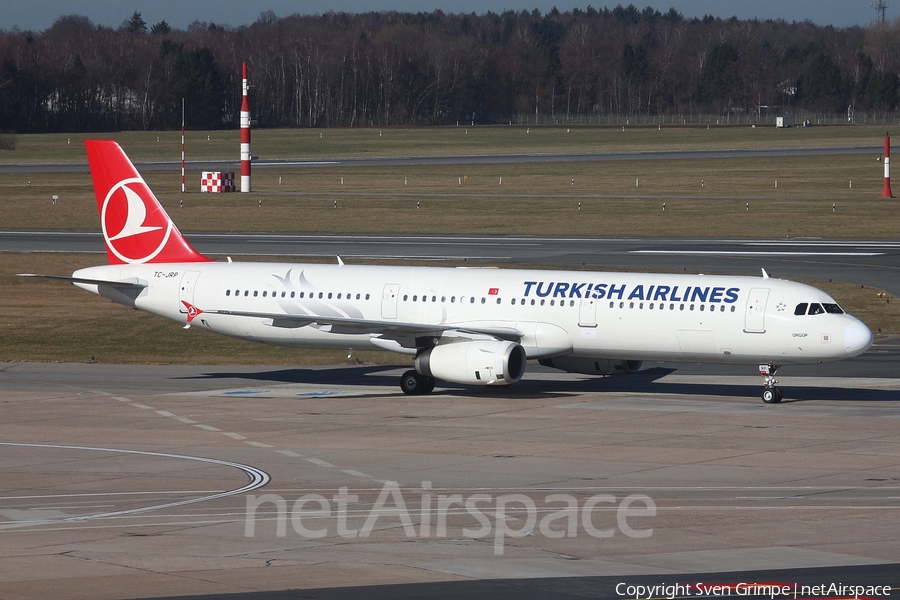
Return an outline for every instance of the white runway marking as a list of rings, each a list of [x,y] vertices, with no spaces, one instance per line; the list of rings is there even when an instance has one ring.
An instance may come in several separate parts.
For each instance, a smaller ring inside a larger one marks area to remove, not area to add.
[[[275,448],[271,445],[251,440],[239,433],[226,431],[216,427],[197,422],[191,419],[177,415],[167,410],[154,410],[155,413],[163,417],[170,418],[206,431],[216,432],[235,440],[242,441],[246,444],[261,448]],[[353,469],[340,469],[339,466],[317,458],[309,458],[288,450],[275,450],[283,455],[293,458],[301,458],[310,463],[325,468],[337,469],[344,473],[354,477],[367,478],[373,477]],[[269,390],[232,390],[223,392],[228,395],[234,394],[243,395],[264,392],[269,393]],[[341,395],[341,391],[322,391],[296,394],[300,396],[311,395]],[[153,409],[153,407],[133,402],[126,397],[116,397],[115,399],[140,408]]]
[[[638,254],[671,255],[717,255],[740,256],[880,256],[885,254],[882,252],[825,252],[803,251],[744,251],[702,250],[633,250],[629,253]]]
[[[371,478],[371,476],[355,470],[351,469],[342,469],[341,471],[352,476],[366,478]]]
[[[243,471],[250,479],[249,483],[239,488],[190,499],[131,509],[55,519],[28,521],[0,525],[0,529],[6,529],[48,524],[70,523],[91,520],[129,515],[183,506],[246,493],[263,487],[270,481],[270,477],[265,471],[249,465],[216,459],[176,454],[110,448],[44,444],[0,442],[4,446],[58,449],[67,450],[103,452],[159,457],[193,461],[231,467]]]
[[[207,425],[203,424],[195,424],[194,426],[201,429],[208,431],[218,432],[222,430],[221,429]]]

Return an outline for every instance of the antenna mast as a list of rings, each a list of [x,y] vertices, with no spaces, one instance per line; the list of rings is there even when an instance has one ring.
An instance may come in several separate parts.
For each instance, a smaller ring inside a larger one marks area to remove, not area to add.
[[[877,16],[877,21],[880,23],[886,23],[886,12],[888,5],[886,0],[877,0],[877,2],[873,2],[871,6],[876,10]]]

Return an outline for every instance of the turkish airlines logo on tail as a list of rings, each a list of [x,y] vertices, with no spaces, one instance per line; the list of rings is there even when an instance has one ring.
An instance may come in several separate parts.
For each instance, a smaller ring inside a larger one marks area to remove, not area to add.
[[[117,257],[125,263],[143,263],[151,260],[160,253],[167,243],[173,228],[172,222],[161,208],[146,183],[140,178],[130,178],[121,181],[111,187],[104,200],[101,213],[101,221],[104,237],[108,248]]]

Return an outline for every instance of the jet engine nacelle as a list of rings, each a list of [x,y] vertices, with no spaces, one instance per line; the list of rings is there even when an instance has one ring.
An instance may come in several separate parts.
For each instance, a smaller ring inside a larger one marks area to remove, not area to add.
[[[418,355],[415,362],[416,370],[422,374],[453,383],[481,385],[510,385],[520,380],[524,373],[526,362],[526,353],[522,346],[514,342],[499,340],[476,340],[455,342],[436,346],[425,351]]]
[[[638,371],[642,365],[642,361],[638,361],[618,359],[603,359],[564,356],[539,360],[539,364],[571,373],[594,375],[628,374]]]

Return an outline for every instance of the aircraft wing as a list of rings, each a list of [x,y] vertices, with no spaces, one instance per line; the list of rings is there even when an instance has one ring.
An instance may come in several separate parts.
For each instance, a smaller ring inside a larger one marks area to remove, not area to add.
[[[331,333],[344,334],[378,334],[387,339],[407,341],[419,337],[438,337],[450,332],[460,336],[484,336],[518,342],[525,333],[511,327],[480,326],[476,324],[467,325],[463,323],[449,324],[420,324],[330,316],[299,314],[269,313],[229,310],[205,310],[203,314],[215,314],[267,319],[271,319],[273,327],[293,328],[309,326],[314,326]]]
[[[138,290],[146,288],[149,285],[134,278],[130,280],[115,281],[84,278],[66,276],[24,273],[16,275],[24,277],[42,278],[49,279],[67,281],[71,283],[79,283],[93,285],[104,285],[122,289],[133,289]]]

